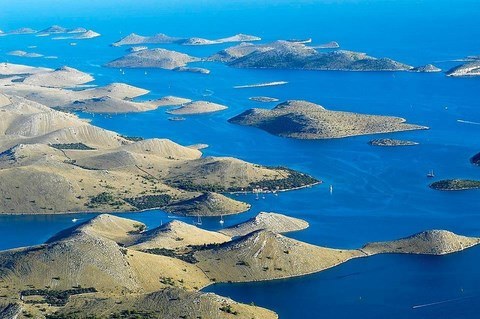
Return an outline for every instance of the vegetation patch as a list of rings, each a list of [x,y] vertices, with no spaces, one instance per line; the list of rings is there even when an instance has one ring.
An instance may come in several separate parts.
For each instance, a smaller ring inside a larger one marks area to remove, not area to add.
[[[179,259],[184,261],[188,263],[194,264],[198,262],[198,260],[194,257],[194,253],[195,252],[191,251],[187,253],[179,253],[176,251],[171,249],[161,248],[155,248],[151,249],[147,249],[142,251],[148,253],[152,254],[165,256]]]
[[[224,312],[229,314],[238,315],[238,312],[234,310],[233,309],[231,305],[229,304],[224,304],[218,309]]]
[[[480,189],[480,181],[472,180],[451,179],[453,180],[443,180],[432,183],[430,186],[432,189],[439,190],[448,191],[459,190]]]
[[[218,193],[227,192],[234,192],[247,191],[251,192],[257,189],[270,190],[268,191],[279,190],[285,190],[297,188],[315,184],[320,182],[320,181],[309,175],[284,167],[268,167],[266,168],[278,171],[279,170],[286,172],[285,176],[280,178],[270,180],[266,180],[250,183],[247,187],[233,186],[228,186],[216,184],[197,184],[189,180],[179,180],[171,182],[172,186],[188,191],[197,192],[214,192]]]
[[[105,192],[103,192],[95,196],[90,197],[90,202],[86,205],[90,208],[94,208],[102,205],[119,206],[123,205],[124,203],[116,198],[113,194]]]
[[[82,143],[70,143],[66,144],[50,144],[51,147],[62,150],[95,150],[95,148],[92,148]]]
[[[68,300],[71,295],[76,295],[80,294],[97,292],[96,288],[91,287],[87,288],[75,288],[67,290],[55,290],[39,289],[35,289],[25,290],[20,293],[22,298],[32,296],[39,296],[43,297],[43,300],[24,300],[24,302],[34,304],[39,304],[46,303],[52,306],[65,306]]]
[[[127,140],[135,142],[142,141],[145,139],[143,137],[129,136],[121,135],[119,136]]]
[[[140,210],[159,208],[163,207],[170,203],[171,199],[172,199],[170,195],[164,194],[158,195],[148,195],[132,198],[124,198],[124,201]]]

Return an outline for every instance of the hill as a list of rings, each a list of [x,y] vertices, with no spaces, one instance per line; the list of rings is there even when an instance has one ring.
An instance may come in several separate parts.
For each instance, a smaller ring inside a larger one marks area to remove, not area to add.
[[[276,233],[284,233],[302,230],[308,227],[309,225],[306,221],[280,214],[262,212],[245,222],[219,231],[220,232],[231,237],[237,237],[246,235],[259,230],[267,230]]]
[[[368,254],[393,253],[425,254],[434,255],[442,255],[457,252],[471,247],[480,243],[480,238],[467,237],[458,235],[448,231],[442,230],[431,230],[416,234],[412,236],[393,241],[387,242],[369,243],[361,249]]]

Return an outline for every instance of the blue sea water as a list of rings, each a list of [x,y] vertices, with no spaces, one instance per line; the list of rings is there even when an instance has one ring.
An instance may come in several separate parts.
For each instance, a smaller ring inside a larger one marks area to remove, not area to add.
[[[77,42],[77,46],[69,46],[70,42],[29,35],[0,37],[0,61],[51,67],[68,65],[93,74],[98,85],[114,82],[123,82],[152,90],[146,98],[174,95],[197,99],[206,99],[230,106],[228,110],[210,115],[193,116],[182,122],[169,121],[164,109],[138,114],[105,116],[81,114],[98,126],[132,136],[169,138],[181,144],[206,143],[205,155],[232,156],[260,164],[287,166],[310,174],[324,181],[322,185],[256,200],[251,194],[237,197],[254,205],[248,213],[226,217],[225,227],[246,220],[260,211],[273,211],[308,220],[311,228],[287,235],[313,244],[342,248],[358,248],[367,242],[394,239],[427,229],[446,229],[465,235],[480,236],[480,191],[447,193],[430,190],[426,173],[433,168],[438,178],[465,178],[480,179],[480,168],[469,164],[469,158],[480,150],[480,125],[462,123],[457,120],[480,122],[478,95],[480,78],[446,78],[444,74],[329,72],[233,69],[219,63],[198,63],[212,71],[210,75],[179,73],[161,70],[127,70],[125,75],[114,69],[102,68],[103,64],[125,54],[125,48],[110,48],[109,44],[132,32],[143,34],[165,33],[173,36],[217,38],[243,33],[261,36],[265,42],[278,39],[312,37],[314,45],[337,40],[343,49],[365,52],[373,56],[385,56],[413,65],[432,63],[444,69],[457,65],[452,60],[480,53],[480,2],[471,0],[337,1],[180,1],[76,1],[33,0],[21,1],[3,0],[0,12],[0,29],[7,30],[25,26],[41,29],[56,23],[68,27],[84,26],[103,34],[99,38]],[[476,266],[480,260],[480,248],[475,248],[460,253],[440,257],[385,255],[352,261],[321,273],[292,279],[258,283],[214,285],[205,289],[245,302],[252,302],[278,312],[282,318],[477,318],[480,307],[480,270]],[[272,108],[274,103],[263,104],[250,101],[248,96],[270,95],[282,99],[305,99],[322,105],[329,109],[400,116],[413,123],[429,126],[430,130],[378,135],[382,137],[403,138],[420,142],[419,146],[400,148],[375,148],[367,144],[373,136],[367,136],[325,141],[301,141],[276,137],[257,129],[232,125],[226,119],[252,107]],[[40,216],[0,216],[0,250],[41,243],[57,232],[72,225],[72,219],[86,220],[96,214],[73,214]],[[126,213],[121,216],[139,219],[152,228],[171,219],[162,211],[150,211],[142,213]],[[207,56],[227,46],[186,47],[175,45],[162,46],[196,56]],[[6,55],[10,50],[23,50],[58,56],[58,59],[30,59]],[[238,90],[232,86],[272,81],[289,81],[283,86]],[[205,219],[202,228],[219,229],[218,218]],[[333,185],[333,195],[329,194],[329,185]]]

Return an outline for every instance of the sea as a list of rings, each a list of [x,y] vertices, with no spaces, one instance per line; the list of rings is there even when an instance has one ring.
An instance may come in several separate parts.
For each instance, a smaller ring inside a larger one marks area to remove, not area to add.
[[[233,1],[210,0],[168,1],[138,0],[106,1],[1,0],[0,29],[6,31],[22,27],[43,29],[55,24],[71,28],[80,26],[101,33],[101,37],[85,40],[60,40],[32,35],[0,36],[0,61],[55,68],[67,65],[92,74],[95,85],[122,82],[148,89],[152,92],[140,99],[149,99],[172,95],[224,104],[229,109],[218,113],[190,116],[184,121],[169,121],[164,108],[144,113],[113,115],[78,114],[98,126],[130,136],[167,138],[184,145],[204,143],[210,146],[203,150],[204,156],[230,156],[258,164],[289,167],[309,174],[323,181],[321,185],[275,195],[228,195],[253,205],[249,212],[226,217],[223,227],[218,218],[205,218],[201,227],[216,230],[247,220],[262,211],[281,213],[309,221],[310,228],[286,235],[316,245],[349,249],[359,248],[368,242],[392,240],[430,229],[444,229],[468,236],[480,236],[480,191],[441,192],[428,187],[433,180],[455,178],[480,179],[480,169],[468,160],[480,150],[480,78],[451,78],[442,73],[304,71],[300,70],[235,69],[219,63],[201,62],[193,65],[211,69],[209,75],[154,69],[121,71],[102,67],[105,63],[125,55],[128,47],[113,47],[109,45],[132,32],[143,35],[162,33],[172,36],[215,39],[242,33],[260,36],[263,44],[280,39],[312,39],[312,46],[336,40],[342,49],[363,52],[376,57],[387,57],[415,66],[431,63],[445,70],[459,64],[459,59],[480,54],[480,2],[476,0],[365,0]],[[268,282],[216,284],[203,290],[268,308],[278,313],[281,319],[352,318],[424,319],[429,318],[478,318],[480,309],[480,247],[445,256],[382,255],[354,260],[317,274]],[[253,96],[271,96],[283,101],[292,99],[309,100],[328,109],[404,117],[411,123],[428,126],[429,130],[312,141],[281,138],[258,129],[229,124],[228,119],[250,108],[273,108],[276,103],[261,103],[249,100]],[[97,214],[33,215],[0,216],[0,250],[42,243],[58,231],[74,225],[73,220],[86,221]],[[151,228],[176,218],[193,224],[192,218],[175,217],[157,209],[141,213],[129,212],[118,215],[143,221]],[[234,44],[194,46],[169,45],[148,45],[205,57]],[[367,143],[374,138],[406,139],[418,142],[418,146],[385,148],[372,146]],[[58,57],[54,59],[14,57],[6,54],[14,49]],[[237,89],[233,86],[287,80],[287,85],[257,88]],[[435,179],[425,177],[431,169],[435,172]]]

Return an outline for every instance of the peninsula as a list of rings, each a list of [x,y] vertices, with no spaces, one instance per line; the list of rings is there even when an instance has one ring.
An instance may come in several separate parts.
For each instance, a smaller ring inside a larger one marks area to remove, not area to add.
[[[384,253],[443,255],[464,250],[480,243],[480,238],[462,236],[443,230],[431,230],[398,240],[368,244],[359,249],[335,249],[313,245],[289,238],[267,229],[270,225],[281,231],[298,230],[307,226],[306,222],[278,214],[264,214],[242,225],[232,226],[236,236],[234,240],[230,235],[206,230],[175,220],[150,230],[141,222],[105,214],[63,231],[50,238],[45,244],[0,252],[0,316],[26,318],[31,317],[66,318],[95,316],[99,318],[128,318],[124,315],[146,318],[215,318],[270,319],[279,318],[271,311],[255,306],[242,304],[228,298],[209,293],[202,293],[202,288],[217,282],[246,282],[288,278],[322,271],[353,259]],[[260,225],[254,221],[264,221]]]
[[[227,198],[219,193],[242,191],[252,191],[260,187],[266,190],[287,190],[319,183],[315,178],[286,168],[276,168],[260,166],[229,157],[203,157],[199,150],[182,146],[166,139],[146,139],[130,138],[92,125],[74,115],[62,112],[19,96],[0,94],[0,110],[2,117],[0,134],[0,214],[39,214],[88,211],[127,211],[160,208],[177,213],[186,214],[222,215],[242,212],[250,208],[246,204]]]

